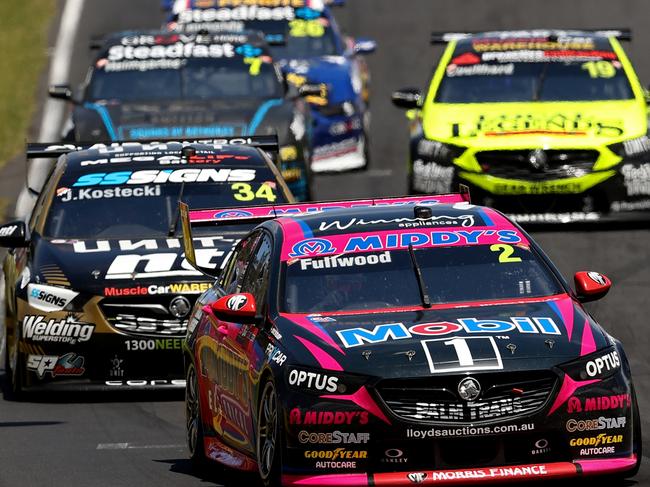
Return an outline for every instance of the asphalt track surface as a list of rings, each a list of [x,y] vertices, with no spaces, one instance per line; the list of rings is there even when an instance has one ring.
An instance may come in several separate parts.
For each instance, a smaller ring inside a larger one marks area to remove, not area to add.
[[[642,80],[650,83],[650,60],[647,56],[650,39],[647,23],[650,3],[644,0],[348,0],[349,6],[336,10],[340,22],[350,33],[372,37],[379,41],[379,51],[369,59],[373,77],[372,108],[372,167],[368,173],[319,177],[315,194],[321,199],[401,194],[405,189],[407,130],[403,113],[391,106],[389,96],[394,88],[425,85],[439,51],[427,44],[431,30],[466,30],[545,27],[574,28],[633,27],[635,38],[627,47]],[[215,469],[198,474],[191,470],[184,445],[184,414],[181,394],[114,395],[99,394],[47,396],[18,403],[0,400],[0,486],[144,486],[151,485],[182,486],[251,484],[252,478]],[[592,313],[611,334],[621,339],[630,358],[640,404],[643,428],[650,439],[650,360],[650,277],[650,232],[647,227],[619,227],[563,228],[559,231],[537,231],[533,234],[568,278],[577,270],[597,270],[610,276],[615,284],[607,298],[590,306]],[[91,35],[129,28],[156,28],[162,19],[157,0],[87,0],[82,14],[69,79],[74,85],[82,80],[89,62],[87,42]],[[0,174],[0,190],[5,198],[16,195],[23,179],[21,161],[15,161]],[[650,459],[646,458],[636,481],[641,486],[650,485]],[[643,450],[650,452],[647,442]]]

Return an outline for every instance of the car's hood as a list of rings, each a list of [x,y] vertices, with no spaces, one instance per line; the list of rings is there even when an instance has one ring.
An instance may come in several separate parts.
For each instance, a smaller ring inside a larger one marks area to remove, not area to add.
[[[32,266],[32,279],[45,284],[68,287],[76,291],[93,295],[121,295],[119,290],[151,286],[168,286],[175,283],[198,282],[205,282],[208,278],[193,268],[185,259],[181,241],[177,237],[168,239],[114,240],[39,240],[34,255]],[[194,239],[198,262],[218,269],[238,239],[235,234],[221,237],[207,237]],[[161,288],[158,292],[163,293]]]
[[[437,103],[429,105],[423,110],[423,125],[425,136],[430,139],[446,141],[463,146],[494,148],[547,147],[593,147],[645,135],[647,130],[647,115],[645,105],[635,100],[628,101],[498,103],[464,104],[445,104]]]
[[[283,314],[280,332],[284,335],[287,330],[300,342],[292,352],[299,353],[296,360],[306,360],[306,365],[386,378],[415,377],[486,370],[501,370],[514,371],[547,369],[595,351],[609,344],[609,340],[600,327],[567,294],[550,300],[530,300],[500,304],[479,304],[453,308],[414,311],[320,316],[310,315]]]
[[[315,84],[323,83],[328,85],[328,100],[330,104],[338,104],[347,101],[354,100],[361,89],[360,74],[354,72],[353,64],[345,56],[325,56],[311,59],[289,62],[282,68],[286,72],[293,72],[299,75],[306,77],[308,82]],[[355,78],[358,78],[357,86],[355,92]]]
[[[258,100],[235,100],[209,100],[192,101],[184,100],[164,102],[118,103],[113,102],[86,104],[86,117],[102,123],[107,131],[115,138],[121,140],[161,138],[217,137],[255,134],[273,107],[283,104],[284,99]]]

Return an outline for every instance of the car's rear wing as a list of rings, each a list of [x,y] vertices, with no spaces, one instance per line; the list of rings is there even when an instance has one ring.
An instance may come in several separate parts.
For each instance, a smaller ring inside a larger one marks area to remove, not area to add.
[[[456,41],[465,39],[480,35],[483,38],[496,38],[500,39],[517,38],[548,37],[556,37],[586,35],[595,35],[615,38],[621,41],[632,41],[632,32],[630,28],[621,28],[619,29],[545,29],[523,30],[499,31],[476,31],[454,32],[433,32],[431,35],[431,44],[446,44],[452,41]]]
[[[285,216],[295,216],[312,213],[350,208],[402,205],[421,205],[471,203],[469,188],[464,185],[460,185],[459,193],[438,194],[415,196],[352,200],[345,200],[279,205],[269,205],[250,207],[220,208],[191,210],[187,204],[180,202],[179,207],[179,213],[183,234],[183,242],[186,260],[194,267],[201,272],[214,276],[214,270],[201,267],[197,264],[193,240],[192,227],[198,227],[228,225],[249,225]]]
[[[79,142],[67,144],[63,143],[27,143],[26,154],[28,159],[41,158],[55,158],[73,152],[92,150],[115,151],[120,149],[167,150],[174,150],[176,147],[170,147],[171,144],[180,144],[181,148],[197,144],[213,146],[234,145],[246,145],[270,152],[279,152],[279,143],[276,135],[264,136],[227,137],[212,139],[192,139],[158,140],[121,141],[111,142]]]

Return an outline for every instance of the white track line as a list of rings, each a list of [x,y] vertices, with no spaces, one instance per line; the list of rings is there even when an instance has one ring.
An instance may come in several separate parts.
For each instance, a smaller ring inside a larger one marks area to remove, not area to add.
[[[73,50],[77,32],[77,27],[80,21],[85,0],[66,0],[63,10],[52,58],[50,64],[48,79],[48,84],[65,83],[69,81],[69,76]],[[39,134],[39,141],[53,142],[58,140],[66,109],[66,103],[47,98],[43,107],[41,124]],[[29,163],[29,176],[30,184],[36,189],[40,189],[44,183],[52,163],[48,160],[35,160]],[[15,212],[16,217],[26,219],[31,211],[35,198],[24,188],[18,199]]]

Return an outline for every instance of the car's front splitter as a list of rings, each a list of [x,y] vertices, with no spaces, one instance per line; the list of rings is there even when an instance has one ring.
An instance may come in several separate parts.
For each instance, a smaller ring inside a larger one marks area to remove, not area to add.
[[[365,486],[429,484],[444,485],[475,484],[486,484],[500,482],[543,479],[556,479],[597,475],[624,474],[635,467],[637,460],[636,454],[629,457],[534,464],[432,471],[414,471],[408,472],[335,474],[310,476],[290,475],[282,475],[282,485],[290,486]]]

